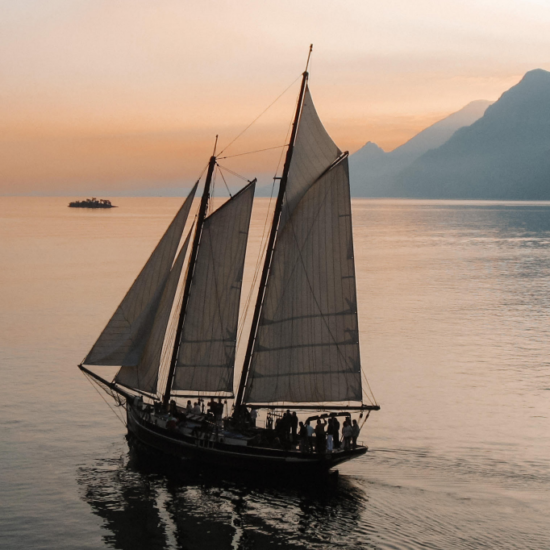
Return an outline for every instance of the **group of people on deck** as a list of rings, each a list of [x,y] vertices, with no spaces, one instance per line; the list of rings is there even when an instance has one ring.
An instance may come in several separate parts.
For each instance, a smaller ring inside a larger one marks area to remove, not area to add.
[[[208,414],[212,415],[217,422],[221,421],[222,417],[223,417],[224,405],[220,397],[217,402],[212,398],[210,402],[207,404],[208,408]],[[205,409],[204,404],[200,398],[198,402],[197,400],[194,404],[189,399],[185,408],[185,413],[188,415],[205,415]],[[175,401],[174,403],[174,409],[175,407]]]
[[[336,416],[330,416],[327,421],[317,419],[315,427],[311,425],[310,421],[303,422],[299,421],[295,411],[291,413],[288,409],[282,417],[276,419],[275,426],[273,426],[272,417],[268,416],[266,427],[274,430],[276,436],[275,442],[280,444],[282,448],[290,449],[292,445],[298,443],[300,451],[306,453],[316,452],[321,453],[330,453],[343,446],[344,451],[357,448],[357,439],[361,430],[356,420],[345,418],[340,437],[340,423]]]
[[[327,420],[320,418],[313,418],[312,421],[317,421],[314,428],[309,419],[304,422],[300,422],[295,411],[291,413],[289,409],[280,417],[276,418],[275,425],[272,425],[276,415],[269,413],[266,422],[267,434],[271,432],[271,436],[266,438],[261,435],[257,436],[270,446],[290,450],[297,444],[301,453],[330,453],[343,447],[343,450],[353,450],[357,448],[357,440],[360,433],[360,428],[356,420],[346,416],[340,433],[341,424],[336,416],[328,416]],[[169,427],[175,428],[179,424],[185,425],[188,415],[200,415],[204,417],[204,423],[210,418],[217,426],[222,421],[224,405],[220,397],[217,402],[213,399],[207,404],[209,413],[205,415],[205,407],[201,399],[193,404],[191,400],[187,400],[187,405],[183,411],[179,412],[173,399],[170,403],[169,412],[171,422]],[[245,418],[247,426],[255,428],[258,412],[256,408],[252,408],[249,412],[246,408]]]
[[[313,452],[314,448],[317,453],[333,452],[334,449],[339,449],[343,443],[344,450],[356,449],[357,445],[357,441],[360,431],[359,425],[355,419],[351,422],[350,418],[345,419],[342,429],[342,441],[340,439],[340,423],[336,417],[329,417],[328,422],[318,418],[314,429],[308,420],[305,424],[299,421],[300,452]]]

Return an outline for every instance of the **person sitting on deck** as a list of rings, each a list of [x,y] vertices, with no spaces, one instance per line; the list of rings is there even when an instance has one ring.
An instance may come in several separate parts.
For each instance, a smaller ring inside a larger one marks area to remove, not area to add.
[[[173,416],[173,417],[177,417],[178,413],[177,409],[176,402],[175,400],[170,400],[169,407],[169,414]]]
[[[315,428],[316,442],[316,453],[324,453],[326,449],[326,438],[325,427],[327,423],[322,421],[318,418],[317,423]]]
[[[199,402],[195,402],[194,407],[193,405],[192,413],[197,415],[201,414],[201,408]]]
[[[189,413],[192,413],[193,409],[192,403],[190,399],[189,401],[188,399],[186,407],[186,411]]]
[[[177,423],[175,418],[170,416],[166,423],[166,428],[171,431],[176,429]]]
[[[187,418],[185,414],[180,414],[177,421],[176,426],[180,431],[183,431],[187,422]]]

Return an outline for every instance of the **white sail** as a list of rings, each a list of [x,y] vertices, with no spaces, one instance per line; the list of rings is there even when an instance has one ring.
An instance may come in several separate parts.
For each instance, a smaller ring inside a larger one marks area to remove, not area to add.
[[[261,313],[244,401],[248,403],[307,403],[362,402],[362,394],[358,336],[357,307],[349,186],[348,164],[323,128],[307,90],[288,177],[284,204]]]
[[[159,371],[163,349],[169,350],[168,357],[172,357],[170,352],[173,348],[175,334],[168,335],[168,327],[178,287],[191,234],[190,231],[170,272],[153,324],[151,332],[138,366],[122,366],[115,378],[116,382],[128,387],[150,393],[156,393]]]
[[[205,220],[203,228],[181,335],[179,351],[172,391],[183,391],[232,392],[238,317],[243,271],[255,185],[251,183]]]
[[[198,182],[193,188],[145,265],[87,356],[83,363],[89,365],[138,366],[146,343],[149,337],[160,302],[182,235],[197,187]]]
[[[291,216],[300,200],[322,173],[340,156],[341,152],[326,131],[316,111],[308,88],[306,88],[300,119],[285,192],[284,204],[279,225],[279,232],[283,228],[289,216]]]

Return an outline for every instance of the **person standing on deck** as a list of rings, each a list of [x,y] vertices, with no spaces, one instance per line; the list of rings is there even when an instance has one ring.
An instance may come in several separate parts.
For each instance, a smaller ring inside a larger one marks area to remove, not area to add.
[[[334,435],[335,434],[334,423],[333,418],[329,418],[328,422],[327,433],[327,452],[331,453],[333,451]]]
[[[308,452],[313,452],[314,445],[313,444],[313,436],[315,432],[314,428],[311,425],[309,420],[307,420],[305,426],[307,431],[308,441]]]
[[[251,425],[252,427],[256,427],[256,421],[257,419],[258,413],[257,409],[253,408],[251,408],[250,415]]]
[[[290,410],[286,409],[288,410],[284,413],[282,420],[285,432],[285,438],[289,440],[291,435],[292,422]]]
[[[353,422],[351,429],[352,447],[352,449],[356,449],[357,445],[357,439],[359,435],[360,431],[360,429],[358,425],[357,420],[354,419]]]
[[[316,453],[324,453],[326,449],[326,435],[325,430],[326,422],[322,423],[318,418],[317,423],[315,430],[316,442]]]
[[[333,416],[334,436],[334,448],[339,449],[341,445],[340,440],[340,424],[337,418]]]
[[[300,451],[300,452],[305,453],[309,451],[308,431],[306,426],[304,426],[303,422],[299,422],[299,432],[298,432],[300,444],[299,443]]]
[[[298,418],[295,411],[293,411],[291,417],[290,416],[292,435],[292,443],[296,443],[297,438]]]
[[[344,450],[350,450],[350,445],[352,433],[352,428],[349,419],[346,419],[343,426],[342,433],[344,440]]]
[[[221,399],[222,398],[218,398],[218,402],[216,403],[215,410],[215,416],[216,422],[221,422],[223,417],[224,405]]]
[[[208,403],[208,412],[213,415],[215,416],[216,404],[215,399],[212,397],[210,401]]]

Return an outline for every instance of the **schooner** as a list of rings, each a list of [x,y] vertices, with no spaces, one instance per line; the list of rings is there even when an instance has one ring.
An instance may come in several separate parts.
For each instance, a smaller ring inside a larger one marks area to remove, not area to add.
[[[333,418],[350,419],[354,414],[365,421],[372,410],[380,410],[375,401],[366,401],[361,367],[348,162],[348,153],[340,151],[323,127],[312,100],[305,66],[272,221],[242,370],[235,381],[234,377],[242,280],[256,179],[213,212],[208,212],[216,155],[210,158],[199,207],[191,229],[185,234],[199,182],[196,183],[118,308],[79,368],[126,407],[129,442],[170,456],[246,471],[265,471],[303,474],[321,472],[368,452],[364,445],[317,452],[307,446],[296,447],[297,441],[282,442],[271,422],[284,410],[293,410],[309,422]],[[204,410],[188,410],[182,405],[189,399],[234,400],[231,414],[206,414]],[[258,428],[249,418],[249,409],[269,411],[269,426]],[[112,382],[89,369],[92,365],[120,367]]]

